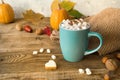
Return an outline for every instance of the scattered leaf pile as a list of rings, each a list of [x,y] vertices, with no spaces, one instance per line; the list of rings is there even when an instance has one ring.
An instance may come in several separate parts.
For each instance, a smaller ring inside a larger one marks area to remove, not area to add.
[[[25,10],[27,11],[23,13],[24,19],[30,22],[35,25],[38,25],[39,23],[44,17],[42,14],[38,13],[36,13],[32,10]]]

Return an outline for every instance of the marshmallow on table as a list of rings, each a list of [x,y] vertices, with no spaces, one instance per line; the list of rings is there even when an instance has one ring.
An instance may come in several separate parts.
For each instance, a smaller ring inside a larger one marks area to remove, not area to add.
[[[53,55],[50,57],[54,60],[57,58],[55,57],[57,56]]]
[[[47,53],[51,53],[51,50],[49,49],[47,49]]]
[[[38,53],[38,51],[33,51],[33,55],[37,55]]]
[[[82,74],[86,73],[85,72],[84,69],[79,69],[79,73]]]
[[[87,75],[91,75],[92,73],[90,69],[88,68],[85,69]]]
[[[45,69],[48,70],[55,70],[57,67],[57,65],[55,61],[54,60],[50,60],[46,63],[45,64]]]
[[[44,48],[40,48],[39,52],[42,53],[44,52]]]

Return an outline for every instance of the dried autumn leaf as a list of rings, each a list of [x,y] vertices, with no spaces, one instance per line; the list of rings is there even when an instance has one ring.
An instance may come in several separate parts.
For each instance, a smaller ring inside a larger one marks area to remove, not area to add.
[[[24,19],[27,20],[36,25],[40,24],[39,23],[44,17],[42,14],[38,13],[36,13],[32,10],[25,10],[27,11],[23,13]]]
[[[74,9],[73,9],[69,11],[68,14],[73,17],[75,18],[79,18],[85,15],[83,15],[83,14],[78,11]]]
[[[63,0],[60,4],[60,6],[66,10],[67,11],[69,11],[74,8],[75,3],[68,0]]]

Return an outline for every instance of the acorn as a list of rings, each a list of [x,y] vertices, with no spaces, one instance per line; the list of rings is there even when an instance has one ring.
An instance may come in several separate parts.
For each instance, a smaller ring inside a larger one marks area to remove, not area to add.
[[[104,63],[108,60],[108,56],[107,58],[106,56],[102,58],[102,62]]]
[[[22,24],[18,24],[20,23],[16,24],[16,28],[15,26],[16,30],[21,31],[22,31],[23,27],[22,28]]]
[[[112,59],[108,59],[105,63],[106,68],[110,71],[115,71],[118,67],[118,65],[116,61]]]
[[[107,74],[104,75],[104,80],[110,80],[110,76]]]
[[[43,34],[43,30],[41,28],[37,28],[39,29],[36,29],[35,33],[38,35],[39,35]]]

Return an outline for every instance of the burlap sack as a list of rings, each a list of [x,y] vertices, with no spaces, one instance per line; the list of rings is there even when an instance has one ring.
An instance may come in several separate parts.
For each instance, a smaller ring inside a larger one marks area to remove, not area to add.
[[[102,34],[104,43],[103,42],[103,46],[99,49],[98,53],[101,55],[102,55],[113,52],[117,50],[120,50],[120,9],[116,8],[108,8],[104,10],[94,16],[86,18],[85,20],[87,20],[91,25],[91,31],[94,31],[99,33]],[[99,40],[98,40],[94,38],[90,39],[90,45],[89,43],[90,48],[91,48],[95,47],[94,48],[99,44]]]

